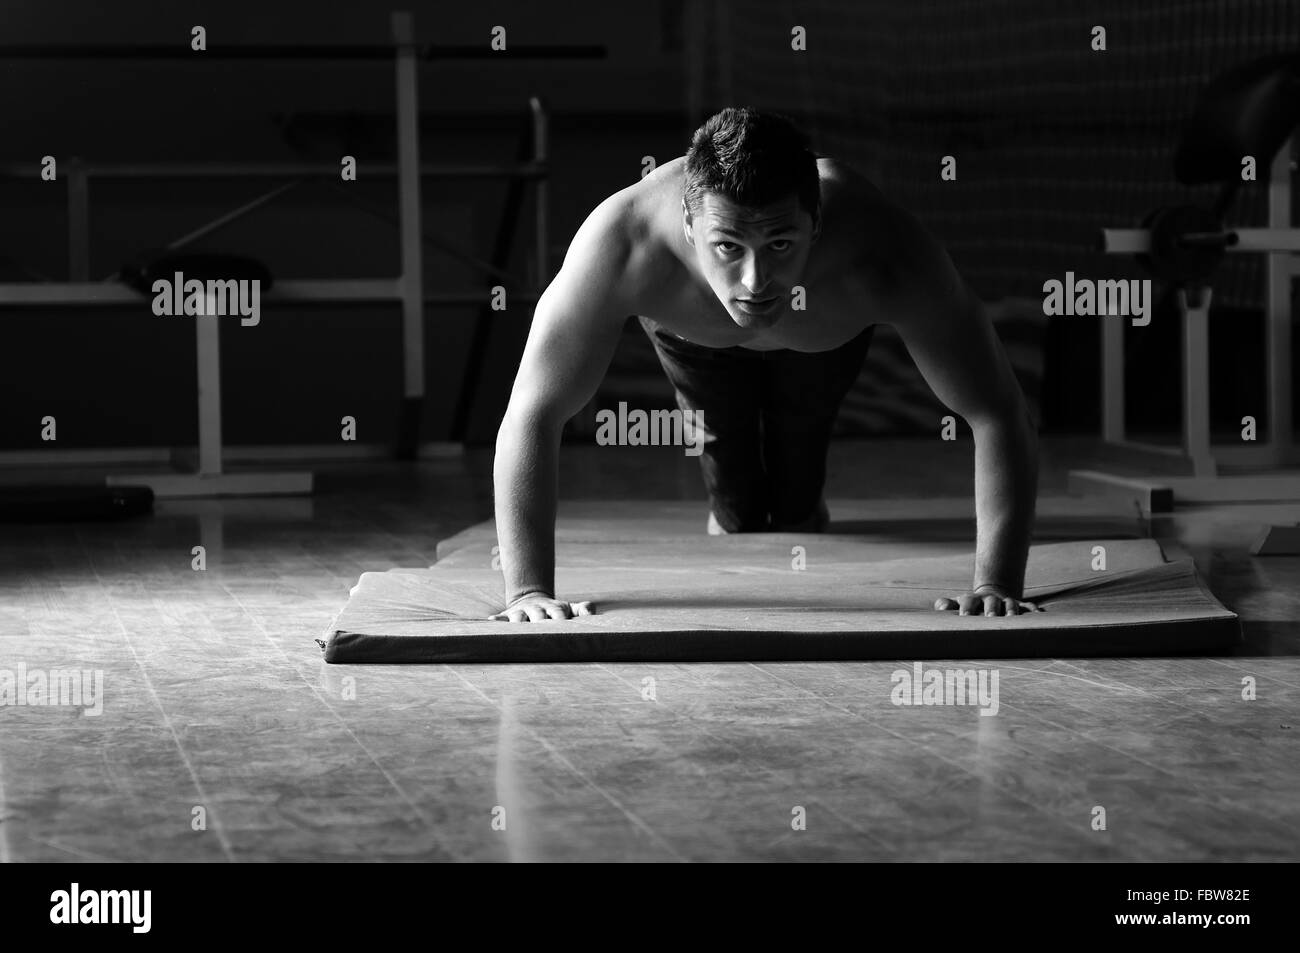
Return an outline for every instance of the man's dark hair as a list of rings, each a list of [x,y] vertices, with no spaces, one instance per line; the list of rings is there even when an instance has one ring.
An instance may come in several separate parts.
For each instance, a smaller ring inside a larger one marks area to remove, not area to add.
[[[795,194],[803,208],[817,220],[820,210],[820,185],[816,153],[812,151],[809,137],[783,115],[742,107],[729,107],[713,115],[695,131],[687,154],[684,199],[690,212],[697,213],[704,193],[716,193],[746,208],[756,208],[768,205]]]

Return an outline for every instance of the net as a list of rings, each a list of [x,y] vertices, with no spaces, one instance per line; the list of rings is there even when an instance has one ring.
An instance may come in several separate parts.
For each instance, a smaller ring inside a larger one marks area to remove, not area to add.
[[[1146,212],[1161,205],[1212,201],[1214,187],[1185,188],[1174,180],[1171,158],[1199,90],[1216,74],[1241,62],[1300,47],[1300,5],[1291,0],[1175,0],[1139,5],[1126,0],[1095,0],[1087,5],[1045,4],[1038,0],[861,0],[853,3],[720,0],[703,20],[707,36],[693,48],[710,63],[688,70],[697,85],[688,98],[705,115],[728,103],[783,111],[809,130],[820,153],[844,159],[873,178],[889,195],[914,212],[945,245],[963,275],[985,300],[1019,297],[1041,301],[1043,282],[1071,270],[1081,277],[1148,278],[1134,259],[1100,252],[1099,229],[1136,226]],[[841,417],[854,430],[932,429],[939,408],[904,356],[903,362],[868,360],[872,381],[856,389]],[[1215,279],[1216,306],[1257,310],[1263,306],[1263,256],[1230,255]],[[1022,314],[1023,327],[1002,329],[1023,356],[1017,365],[1030,392],[1041,369],[1041,328]],[[1260,181],[1243,189],[1227,220],[1238,225],[1264,225],[1268,160],[1258,156]],[[947,154],[957,159],[957,181],[940,181],[940,160]],[[1106,27],[1106,52],[1091,49],[1093,26]],[[806,51],[792,50],[792,29],[806,29]],[[879,335],[876,353],[898,345]]]

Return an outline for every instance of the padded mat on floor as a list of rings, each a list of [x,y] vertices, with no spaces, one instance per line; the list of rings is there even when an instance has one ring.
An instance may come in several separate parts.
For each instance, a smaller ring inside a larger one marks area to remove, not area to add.
[[[1008,618],[963,617],[931,608],[936,598],[961,592],[972,577],[973,524],[956,532],[900,532],[898,509],[878,513],[890,519],[852,521],[852,529],[882,529],[876,533],[703,535],[699,504],[563,504],[557,530],[557,583],[560,598],[595,602],[595,616],[536,624],[487,621],[503,604],[501,574],[492,568],[493,523],[478,524],[439,545],[434,567],[364,573],[326,635],[325,658],[332,663],[646,660],[671,661],[1069,657],[1204,654],[1228,649],[1241,638],[1236,618],[1203,587],[1190,560],[1167,561],[1157,542],[1144,539],[1082,538],[1036,544],[1031,550],[1026,592],[1047,611]],[[1095,546],[1105,547],[1105,569],[1095,569]],[[956,519],[939,506],[930,512],[933,521]]]

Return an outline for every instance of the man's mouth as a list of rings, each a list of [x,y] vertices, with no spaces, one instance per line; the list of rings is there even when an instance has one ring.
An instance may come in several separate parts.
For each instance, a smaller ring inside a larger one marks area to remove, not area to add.
[[[746,314],[765,314],[774,309],[781,299],[777,296],[763,298],[738,298],[734,299],[739,309]]]

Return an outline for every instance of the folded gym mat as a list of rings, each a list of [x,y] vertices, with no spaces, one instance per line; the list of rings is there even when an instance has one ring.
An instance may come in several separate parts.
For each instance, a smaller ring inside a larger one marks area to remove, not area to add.
[[[973,658],[1175,655],[1223,651],[1241,639],[1236,618],[1201,585],[1191,560],[1168,561],[1154,540],[1088,539],[1034,545],[1027,572],[1027,597],[1039,601],[1047,611],[1006,618],[964,617],[932,609],[935,598],[960,594],[972,577],[971,538],[912,542],[870,534],[664,535],[681,527],[673,518],[654,525],[644,516],[621,520],[596,510],[561,518],[557,528],[557,583],[560,598],[593,601],[596,615],[562,621],[511,623],[486,620],[503,605],[501,573],[492,568],[493,525],[481,523],[440,546],[434,567],[364,573],[326,635],[325,658],[330,662],[672,661]]]

